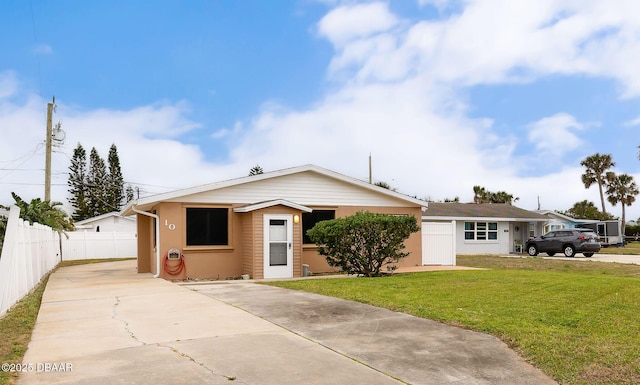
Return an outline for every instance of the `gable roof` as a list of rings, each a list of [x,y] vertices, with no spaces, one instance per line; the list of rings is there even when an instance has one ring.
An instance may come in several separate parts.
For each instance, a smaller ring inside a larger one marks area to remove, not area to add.
[[[134,217],[123,216],[118,212],[109,212],[111,213],[107,213],[94,217],[85,219],[80,221],[74,222],[74,225],[84,225],[112,217],[122,218],[123,219],[131,221],[135,221]]]
[[[565,222],[578,224],[581,223],[593,223],[598,222],[598,220],[582,219],[578,219],[559,213],[555,211],[547,210],[536,210],[535,212],[540,213],[538,214],[544,215],[550,218],[561,220]]]
[[[305,206],[301,205],[282,199],[276,199],[278,200],[265,201],[238,207],[234,208],[233,211],[243,213],[249,212],[257,210],[264,208],[280,205],[296,209],[305,212],[312,212],[312,209]]]
[[[545,222],[549,220],[547,217],[534,212],[519,208],[510,204],[474,203],[464,203],[452,202],[438,203],[430,202],[427,211],[423,213],[422,219],[445,219],[449,220],[470,219],[488,219],[506,221],[520,221]]]
[[[199,194],[228,189],[257,182],[289,176],[304,173],[310,173],[337,181],[348,185],[357,187],[379,195],[388,197],[408,204],[412,206],[427,207],[427,202],[387,189],[326,169],[313,165],[305,165],[301,166],[227,180],[174,191],[137,199],[128,203],[121,213],[123,215],[129,215],[134,214],[133,206],[140,210],[150,210],[155,204],[165,201],[174,201],[187,200]],[[271,197],[266,200],[271,201],[279,199],[285,199],[285,197]],[[230,203],[242,203],[257,204],[260,202],[247,202],[235,201]],[[292,202],[290,203],[300,204],[300,202]]]

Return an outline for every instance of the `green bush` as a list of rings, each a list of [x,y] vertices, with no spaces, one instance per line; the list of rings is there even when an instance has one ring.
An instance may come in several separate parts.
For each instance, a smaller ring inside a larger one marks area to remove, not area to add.
[[[635,236],[639,234],[640,234],[640,225],[630,226],[631,225],[626,225],[625,228],[625,235],[629,237],[631,236]]]
[[[405,247],[404,242],[411,234],[420,230],[415,217],[378,214],[367,212],[359,212],[352,216],[319,222],[311,229],[307,231],[307,235],[318,247],[318,252],[325,257],[330,266],[342,268],[347,273],[369,277],[382,275],[381,270],[384,266],[396,263],[410,254],[402,251]],[[395,270],[396,266],[388,266],[388,270]]]

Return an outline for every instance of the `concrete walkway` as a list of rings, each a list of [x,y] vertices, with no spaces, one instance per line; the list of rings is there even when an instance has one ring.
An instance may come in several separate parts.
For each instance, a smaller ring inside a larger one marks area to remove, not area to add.
[[[31,371],[21,374],[18,384],[394,384],[554,384],[551,380],[521,359],[498,340],[492,337],[356,303],[249,283],[208,284],[194,286],[199,292],[144,274],[136,274],[135,261],[121,261],[61,268],[51,276],[45,292],[34,332],[23,362]],[[348,329],[333,329],[341,320],[348,323]],[[304,329],[296,326],[302,318]]]

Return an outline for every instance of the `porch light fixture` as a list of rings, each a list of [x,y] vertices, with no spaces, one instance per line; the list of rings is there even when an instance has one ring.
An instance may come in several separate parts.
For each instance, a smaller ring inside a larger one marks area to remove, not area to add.
[[[297,223],[295,224],[299,223],[300,218],[299,215],[294,215],[293,218],[294,223]]]

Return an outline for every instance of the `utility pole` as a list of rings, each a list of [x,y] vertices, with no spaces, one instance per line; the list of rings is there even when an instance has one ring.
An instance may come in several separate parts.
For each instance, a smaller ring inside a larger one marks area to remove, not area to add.
[[[372,182],[372,159],[371,154],[370,152],[369,159],[369,184],[373,183]]]
[[[51,165],[52,143],[52,115],[55,109],[55,97],[53,97],[52,102],[47,104],[47,112],[46,133],[45,176],[45,186],[44,201],[51,201]]]

